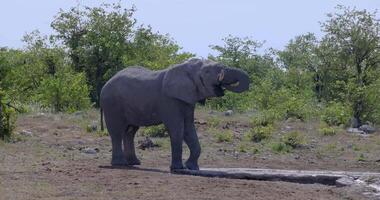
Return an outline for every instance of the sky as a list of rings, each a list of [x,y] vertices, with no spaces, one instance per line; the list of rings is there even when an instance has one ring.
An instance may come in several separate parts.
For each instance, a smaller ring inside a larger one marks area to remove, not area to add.
[[[134,16],[137,20],[138,24],[151,25],[154,30],[164,34],[168,33],[183,49],[182,50],[194,53],[201,57],[207,57],[210,53],[214,53],[208,45],[223,45],[222,39],[229,35],[241,37],[249,37],[254,40],[265,41],[264,49],[271,47],[277,49],[283,49],[290,40],[296,36],[310,32],[314,33],[320,38],[323,34],[320,29],[320,23],[327,19],[326,14],[335,11],[334,7],[339,4],[373,11],[380,8],[380,0],[318,0],[313,1],[301,0],[196,0],[113,0],[109,1],[93,0],[35,0],[31,1],[23,0],[13,0],[9,1],[3,0],[0,4],[0,46],[5,46],[13,48],[23,48],[22,38],[25,33],[38,29],[42,34],[49,35],[54,33],[49,24],[60,9],[66,10],[79,4],[89,6],[97,6],[104,2],[109,3],[120,1],[123,6],[130,8],[134,5],[137,10]]]

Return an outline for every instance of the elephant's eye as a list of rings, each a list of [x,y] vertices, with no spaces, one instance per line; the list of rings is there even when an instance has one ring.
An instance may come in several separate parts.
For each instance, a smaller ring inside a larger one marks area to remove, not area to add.
[[[208,70],[206,70],[205,73],[208,74],[211,72]]]

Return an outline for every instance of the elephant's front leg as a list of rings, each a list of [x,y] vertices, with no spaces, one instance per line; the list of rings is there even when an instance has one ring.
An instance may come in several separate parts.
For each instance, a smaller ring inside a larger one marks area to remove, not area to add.
[[[188,169],[195,170],[199,170],[198,161],[201,151],[201,146],[200,146],[198,137],[196,131],[193,121],[194,120],[187,121],[186,119],[185,124],[185,132],[184,139],[186,143],[190,150],[190,155],[188,159],[185,164]]]
[[[174,118],[165,122],[164,122],[169,132],[171,143],[171,149],[172,159],[170,169],[173,170],[180,169],[184,169],[184,167],[182,161],[182,147],[184,132],[184,123],[182,119],[184,118],[182,117],[178,117],[180,118]]]

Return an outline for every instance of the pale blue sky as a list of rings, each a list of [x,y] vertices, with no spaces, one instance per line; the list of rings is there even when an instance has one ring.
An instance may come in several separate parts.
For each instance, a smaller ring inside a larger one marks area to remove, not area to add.
[[[380,0],[318,0],[313,1],[301,0],[260,0],[140,0],[121,0],[122,4],[129,8],[133,3],[137,9],[135,16],[140,24],[148,24],[161,33],[168,33],[182,46],[183,50],[195,53],[199,56],[206,56],[211,52],[209,44],[221,44],[221,39],[230,34],[243,37],[248,36],[256,40],[266,41],[265,48],[272,47],[281,50],[291,38],[304,33],[311,32],[321,35],[319,21],[324,21],[327,13],[334,11],[334,7],[338,4],[374,11],[380,7]],[[31,1],[23,0],[15,0],[7,1],[3,0],[0,4],[0,46],[19,48],[23,47],[21,39],[24,34],[38,28],[44,34],[52,34],[50,23],[60,8],[66,10],[80,2],[82,5],[95,6],[105,2],[111,3],[118,1],[84,0],[35,0]]]

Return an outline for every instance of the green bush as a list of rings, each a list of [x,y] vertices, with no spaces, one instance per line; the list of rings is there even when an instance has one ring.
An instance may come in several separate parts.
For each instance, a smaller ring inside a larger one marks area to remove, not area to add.
[[[272,126],[268,125],[270,126],[258,126],[250,129],[250,133],[249,131],[248,136],[249,137],[251,141],[255,142],[259,142],[263,140],[268,139],[271,137],[273,129]]]
[[[0,137],[1,139],[6,141],[10,139],[12,135],[12,133],[15,127],[14,125],[15,123],[16,117],[14,109],[7,106],[6,103],[5,97],[5,93],[0,90]]]
[[[166,128],[163,124],[160,124],[160,125],[145,127],[142,129],[142,133],[144,136],[153,137],[168,137],[168,132]]]
[[[352,111],[350,107],[343,104],[344,103],[339,102],[335,102],[331,101],[333,102],[329,102],[322,112],[321,116],[321,120],[328,124],[329,126],[333,126],[346,125],[349,121],[352,115]]]
[[[86,109],[90,107],[89,90],[86,81],[85,75],[82,73],[76,73],[69,70],[62,70],[58,72],[53,76],[50,76],[42,81],[37,93],[37,101],[40,102],[41,106],[45,108],[49,108],[56,112],[74,112],[78,110]]]

